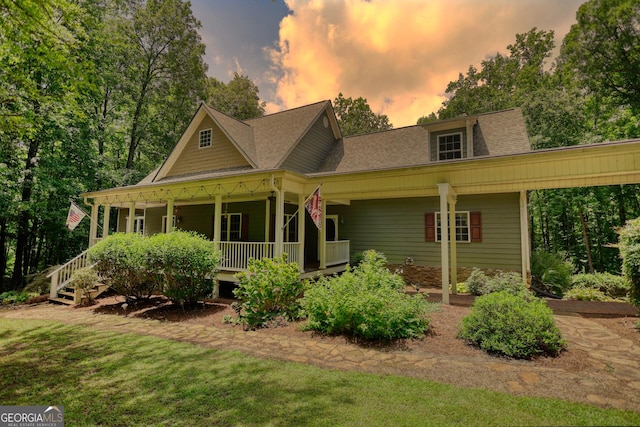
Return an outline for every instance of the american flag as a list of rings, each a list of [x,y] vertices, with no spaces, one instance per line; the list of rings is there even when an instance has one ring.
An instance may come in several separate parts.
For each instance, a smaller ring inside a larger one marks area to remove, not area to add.
[[[308,199],[305,205],[306,209],[309,213],[311,218],[318,229],[321,230],[322,228],[322,214],[323,216],[322,207],[322,199],[320,191],[320,186],[318,186]]]
[[[72,232],[76,227],[86,215],[82,209],[78,207],[75,203],[71,202],[71,204],[68,215],[66,223],[66,227]]]

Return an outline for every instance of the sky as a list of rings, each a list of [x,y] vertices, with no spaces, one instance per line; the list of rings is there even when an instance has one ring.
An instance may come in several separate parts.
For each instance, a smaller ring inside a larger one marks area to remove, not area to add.
[[[209,66],[208,74],[226,83],[232,78],[235,72],[248,76],[259,88],[261,100],[267,103],[267,114],[324,100],[334,100],[340,92],[346,97],[365,98],[375,113],[386,114],[395,128],[415,124],[418,118],[438,111],[445,99],[444,92],[448,83],[467,71],[471,64],[478,68],[482,60],[489,58],[497,52],[505,53],[517,34],[525,33],[534,27],[555,32],[557,47],[575,21],[577,9],[584,0],[276,0],[191,0],[193,13],[203,23],[200,32],[206,48],[206,61]]]

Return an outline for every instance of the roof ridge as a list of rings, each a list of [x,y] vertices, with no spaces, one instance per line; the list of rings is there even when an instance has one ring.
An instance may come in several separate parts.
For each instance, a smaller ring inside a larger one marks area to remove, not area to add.
[[[230,115],[211,106],[206,103],[203,102],[203,105],[208,109],[220,114],[237,122],[246,126],[251,127],[244,120],[240,120]]]
[[[245,120],[243,123],[247,124],[247,122],[275,116],[275,115],[292,112],[293,111],[318,105],[323,103],[332,102],[328,99],[304,105],[288,109],[286,109],[273,113]]]

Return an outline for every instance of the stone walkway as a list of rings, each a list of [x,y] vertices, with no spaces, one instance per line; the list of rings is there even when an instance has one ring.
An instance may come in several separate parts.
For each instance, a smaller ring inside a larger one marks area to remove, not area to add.
[[[0,311],[0,318],[42,319],[104,330],[156,336],[223,350],[235,350],[254,356],[310,364],[327,368],[416,377],[468,387],[491,389],[516,395],[530,395],[561,398],[604,406],[640,411],[640,347],[629,340],[622,339],[599,324],[575,314],[556,315],[557,324],[572,349],[584,350],[598,367],[577,371],[569,371],[541,366],[533,362],[502,359],[484,355],[476,357],[448,357],[432,354],[416,354],[402,349],[366,348],[355,344],[330,342],[319,337],[292,338],[288,336],[255,332],[244,332],[238,329],[224,328],[184,321],[178,323],[97,313],[44,303],[26,308]]]

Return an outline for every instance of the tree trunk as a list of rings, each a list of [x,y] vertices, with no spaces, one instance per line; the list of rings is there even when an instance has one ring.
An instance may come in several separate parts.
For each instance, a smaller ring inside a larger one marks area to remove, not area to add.
[[[18,230],[16,238],[15,259],[11,283],[11,289],[20,289],[24,284],[24,276],[25,266],[28,266],[28,260],[25,256],[29,251],[29,240],[30,234],[29,223],[30,221],[29,204],[31,200],[33,181],[33,169],[36,163],[35,159],[37,155],[39,147],[39,142],[37,134],[30,142],[24,173],[25,175],[22,187],[21,204],[21,210],[19,214],[18,226]]]
[[[624,226],[626,224],[627,218],[625,204],[625,198],[623,194],[623,189],[621,185],[615,186],[614,192],[616,196],[618,208],[618,212],[620,221],[620,226]]]
[[[8,260],[7,259],[7,218],[0,218],[0,291],[5,291],[5,283],[4,276],[6,272]]]
[[[592,275],[595,271],[593,266],[591,250],[589,236],[586,221],[583,213],[581,209],[579,211],[579,215],[582,228],[582,232],[588,261],[589,270]]]

